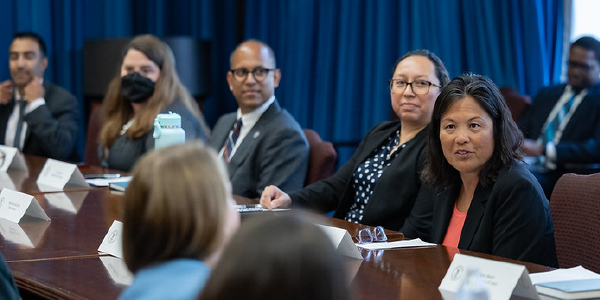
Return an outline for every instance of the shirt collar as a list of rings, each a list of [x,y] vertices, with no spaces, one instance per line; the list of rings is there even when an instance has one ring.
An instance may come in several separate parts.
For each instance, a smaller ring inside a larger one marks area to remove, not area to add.
[[[258,121],[262,115],[269,107],[275,100],[275,96],[273,95],[264,103],[259,107],[253,111],[249,113],[245,114],[242,114],[240,108],[237,109],[237,115],[236,119],[242,118],[243,127],[250,128],[252,128],[254,124]]]

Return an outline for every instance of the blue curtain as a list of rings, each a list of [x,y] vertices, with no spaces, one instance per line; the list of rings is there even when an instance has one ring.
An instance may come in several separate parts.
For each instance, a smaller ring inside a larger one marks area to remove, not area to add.
[[[68,89],[83,101],[82,56],[83,42],[88,39],[130,36],[143,33],[152,33],[160,37],[184,35],[211,41],[212,59],[211,96],[205,105],[206,120],[212,125],[222,113],[232,111],[237,107],[224,78],[229,66],[229,55],[241,39],[256,38],[269,43],[275,51],[278,66],[282,71],[282,80],[276,94],[281,104],[295,116],[302,127],[315,129],[323,138],[337,143],[356,142],[376,123],[389,119],[391,108],[387,86],[395,60],[410,49],[426,48],[438,54],[445,63],[452,77],[467,71],[488,75],[500,86],[511,86],[523,93],[534,95],[540,87],[559,81],[562,67],[563,0],[329,0],[114,0],[6,0],[0,14],[0,46],[0,57],[6,57],[12,34],[17,31],[31,30],[40,33],[47,41],[50,57],[47,78]],[[344,162],[354,149],[340,149],[340,163]],[[0,81],[9,78],[8,68],[0,68]]]

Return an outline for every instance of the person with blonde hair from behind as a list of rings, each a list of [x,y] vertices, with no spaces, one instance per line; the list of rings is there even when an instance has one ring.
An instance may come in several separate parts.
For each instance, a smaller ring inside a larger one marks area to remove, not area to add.
[[[341,258],[335,251],[333,244],[323,231],[301,214],[270,216],[258,216],[247,220],[228,245],[200,297],[201,300],[227,299],[265,300],[292,299],[328,300],[350,299],[347,274],[343,267]]]
[[[160,149],[150,152],[141,158],[134,168],[133,177],[125,193],[123,201],[123,258],[128,268],[135,276],[133,283],[125,290],[119,299],[193,299],[197,297],[210,273],[210,268],[216,264],[222,248],[239,225],[239,217],[232,198],[230,184],[222,162],[218,159],[215,152],[199,142],[194,142]]]
[[[175,68],[175,61],[171,50],[167,44],[153,35],[141,35],[136,37],[126,45],[123,51],[118,71],[110,84],[106,95],[103,101],[103,115],[104,123],[100,133],[100,141],[102,148],[99,155],[104,167],[129,172],[139,157],[149,150],[154,148],[153,132],[155,119],[158,114],[171,112],[179,114],[181,118],[181,127],[185,132],[186,140],[200,139],[206,141],[208,130],[197,104],[190,94],[180,81]]]

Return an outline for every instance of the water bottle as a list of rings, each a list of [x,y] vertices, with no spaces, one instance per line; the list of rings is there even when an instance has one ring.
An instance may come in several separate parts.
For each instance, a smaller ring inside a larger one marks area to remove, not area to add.
[[[489,295],[486,286],[480,273],[477,269],[468,269],[466,276],[462,282],[454,298],[456,300],[489,300]]]
[[[155,149],[162,148],[177,144],[181,144],[185,143],[185,131],[181,127],[181,118],[179,114],[170,112],[166,114],[158,114],[154,122],[154,129],[153,136],[155,140]]]

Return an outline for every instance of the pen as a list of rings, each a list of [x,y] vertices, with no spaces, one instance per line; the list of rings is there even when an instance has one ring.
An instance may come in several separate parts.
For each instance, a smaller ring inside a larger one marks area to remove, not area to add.
[[[83,176],[86,179],[116,179],[121,177],[121,174],[87,174]]]

